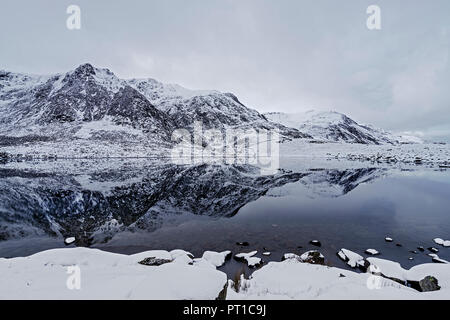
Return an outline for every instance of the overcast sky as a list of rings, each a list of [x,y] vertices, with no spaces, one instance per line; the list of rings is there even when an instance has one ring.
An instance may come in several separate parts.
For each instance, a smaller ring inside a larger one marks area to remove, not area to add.
[[[12,71],[45,74],[67,71],[84,62],[108,68],[120,77],[151,77],[164,82],[175,83],[194,89],[215,89],[236,94],[243,103],[262,112],[271,111],[299,112],[311,109],[334,110],[346,113],[356,120],[396,131],[414,131],[434,139],[448,139],[450,135],[450,70],[449,65],[450,27],[450,0],[341,0],[291,0],[149,0],[145,1],[119,0],[111,1],[53,0],[2,0],[0,4],[0,68]],[[81,30],[67,30],[66,25],[66,7],[75,3],[81,7]],[[367,30],[367,6],[375,4],[381,8],[381,30]]]

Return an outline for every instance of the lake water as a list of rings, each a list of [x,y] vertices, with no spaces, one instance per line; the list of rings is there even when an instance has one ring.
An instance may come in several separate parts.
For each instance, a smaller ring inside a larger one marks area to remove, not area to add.
[[[0,257],[25,256],[45,249],[65,247],[63,237],[76,236],[78,246],[88,246],[110,251],[129,254],[154,249],[184,249],[199,257],[205,250],[231,250],[235,253],[258,250],[258,257],[265,251],[273,253],[265,261],[280,260],[283,253],[291,252],[300,254],[308,250],[317,249],[325,255],[327,264],[340,267],[347,267],[336,255],[340,248],[346,248],[363,255],[366,249],[373,248],[382,253],[379,257],[397,261],[407,268],[417,264],[431,262],[427,248],[432,246],[439,249],[438,255],[443,259],[450,260],[450,250],[434,243],[432,238],[450,239],[450,171],[418,168],[410,169],[371,167],[369,163],[359,167],[331,163],[325,168],[304,167],[301,159],[291,159],[284,172],[271,176],[261,176],[251,167],[233,167],[201,165],[191,167],[170,165],[147,160],[117,160],[71,161],[7,164],[0,167]],[[242,264],[232,261],[221,269],[232,275],[238,268],[244,268]],[[309,244],[312,239],[320,240],[322,246],[318,248]],[[247,241],[250,246],[242,247],[235,243]],[[385,242],[386,235],[394,239],[392,243]],[[418,246],[425,246],[425,252],[417,251]]]

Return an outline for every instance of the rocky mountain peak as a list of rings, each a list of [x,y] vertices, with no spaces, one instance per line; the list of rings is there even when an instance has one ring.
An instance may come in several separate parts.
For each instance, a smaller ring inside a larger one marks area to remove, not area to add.
[[[90,63],[86,63],[79,66],[74,70],[74,74],[78,76],[84,76],[95,75],[95,69]]]

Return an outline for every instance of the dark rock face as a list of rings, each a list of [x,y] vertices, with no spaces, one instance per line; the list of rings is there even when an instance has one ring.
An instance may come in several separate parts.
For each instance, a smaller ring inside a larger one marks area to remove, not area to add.
[[[146,258],[141,261],[137,262],[140,264],[148,266],[159,266],[163,264],[173,262],[170,260],[164,259],[160,259],[153,257],[148,257],[150,258]]]
[[[325,265],[325,260],[323,256],[320,252],[316,251],[312,251],[308,252],[308,255],[306,259],[303,259],[303,262],[313,264]]]
[[[45,111],[40,120],[41,123],[64,122],[73,122],[77,120],[86,121],[102,120],[111,102],[112,96],[108,89],[98,83],[94,77],[96,74],[94,68],[89,64],[79,66],[73,73],[67,75],[61,80],[62,75],[50,79],[47,83],[46,91],[40,92],[41,100],[38,106]],[[60,89],[50,96],[50,93],[55,82],[61,81],[62,85]]]
[[[428,276],[423,279],[419,281],[419,285],[422,292],[424,292],[435,291],[440,290],[440,286],[438,284],[438,280],[435,278],[431,276]]]
[[[136,128],[142,128],[144,133],[156,133],[154,134],[164,133],[165,138],[169,139],[174,126],[170,118],[163,112],[157,109],[141,94],[137,91],[129,86],[120,89],[118,93],[116,93],[106,114],[112,116],[116,124],[123,125],[127,125]]]
[[[337,125],[333,125],[328,128],[330,132],[327,136],[328,139],[336,141],[350,141],[355,143],[368,144],[380,144],[380,142],[374,137],[369,134],[365,133],[358,129],[359,125],[354,121],[348,117],[343,115],[343,121]],[[368,127],[360,126],[368,130],[371,130]]]

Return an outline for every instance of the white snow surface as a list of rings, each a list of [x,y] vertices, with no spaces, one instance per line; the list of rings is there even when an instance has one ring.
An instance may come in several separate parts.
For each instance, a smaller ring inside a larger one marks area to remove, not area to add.
[[[354,268],[358,266],[364,266],[364,258],[360,255],[354,252],[347,249],[342,248],[338,253],[338,256],[343,260],[347,262],[347,263],[350,267]]]
[[[253,257],[257,254],[257,251],[251,251],[253,252],[245,253],[239,253],[235,255],[236,258],[240,258],[246,260],[249,267],[254,267],[262,262],[262,259],[257,257]]]
[[[152,250],[133,255],[116,254],[88,248],[65,248],[44,251],[31,256],[7,259],[0,258],[0,273],[2,277],[2,285],[0,289],[0,299],[215,299],[222,290],[227,282],[226,274],[217,270],[210,261],[217,262],[219,257],[227,256],[227,252],[205,252],[201,258],[194,259],[193,265],[188,264],[191,254],[183,250],[174,250],[170,252],[163,250]],[[249,279],[241,278],[237,293],[231,286],[232,281],[228,279],[227,299],[448,299],[450,295],[450,265],[437,263],[419,265],[405,271],[398,263],[376,258],[369,258],[371,265],[376,265],[383,275],[401,280],[418,281],[429,275],[437,278],[441,289],[437,291],[421,293],[393,281],[366,273],[358,273],[338,268],[303,263],[297,259],[288,259],[282,262],[271,262],[254,272]],[[80,290],[70,290],[66,284],[69,277],[68,267],[78,266],[80,270]],[[149,257],[174,261],[158,266],[145,266],[137,262]],[[379,286],[376,290],[368,285],[371,276],[380,279]]]
[[[105,252],[96,249],[80,248],[47,250],[25,258],[0,259],[0,272],[2,276],[2,285],[0,291],[0,299],[215,299],[223,288],[227,281],[225,273],[214,269],[202,268],[184,263],[167,263],[160,266],[148,266],[137,264],[143,259],[149,257],[172,260],[177,260],[186,256],[186,252],[177,251],[170,253],[163,250],[148,251],[130,256]],[[67,271],[69,266],[80,266],[80,290],[75,289],[70,290],[65,283],[70,275]]]
[[[250,279],[241,279],[238,292],[234,291],[230,280],[226,299],[448,299],[450,292],[450,267],[446,265],[430,264],[420,265],[409,270],[400,269],[406,273],[406,278],[418,281],[429,275],[434,275],[438,280],[442,290],[422,293],[393,281],[366,273],[359,273],[332,267],[302,263],[295,259],[289,259],[282,262],[270,262],[265,266],[253,273]],[[370,285],[374,279],[378,281],[379,286],[375,288]],[[394,275],[404,275],[400,271]],[[395,265],[391,270],[395,271]]]
[[[225,262],[226,257],[231,254],[231,251],[216,252],[210,251],[205,251],[203,254],[202,259],[212,264],[213,266],[218,267],[222,266]]]
[[[404,269],[399,263],[383,259],[371,257],[366,260],[373,266],[376,266],[377,270],[385,276],[388,277],[398,279],[404,281],[419,281],[427,276],[432,276],[438,279],[438,283],[441,288],[448,293],[450,288],[450,265],[443,263],[428,263],[415,266],[408,270]]]

